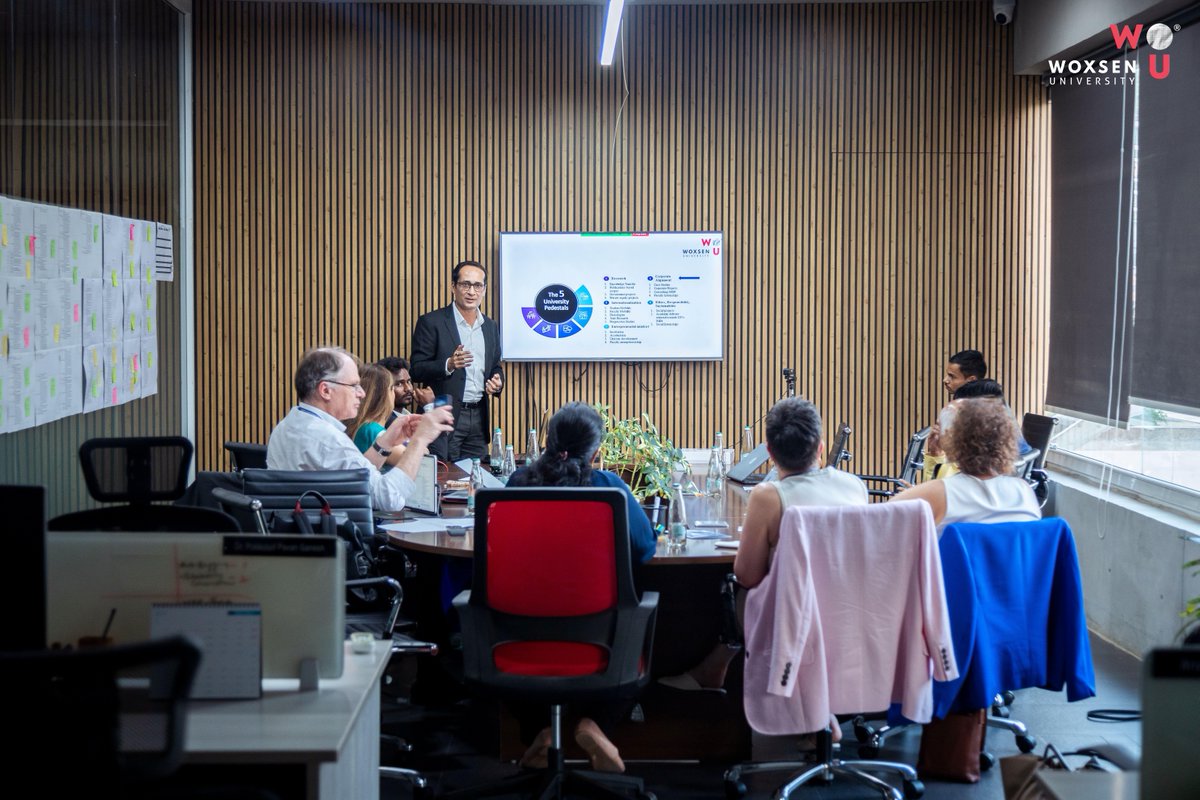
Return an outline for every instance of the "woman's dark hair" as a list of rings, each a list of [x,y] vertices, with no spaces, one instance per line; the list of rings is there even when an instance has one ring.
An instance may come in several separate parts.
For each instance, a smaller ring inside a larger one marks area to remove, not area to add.
[[[953,400],[987,397],[1004,400],[1003,388],[996,380],[984,378],[966,382],[956,389],[953,395]]]
[[[820,449],[822,428],[819,412],[811,402],[799,397],[791,397],[779,401],[768,413],[766,419],[766,442],[773,458],[779,466],[790,471],[804,471],[812,466]]]
[[[548,424],[545,450],[534,464],[524,471],[523,481],[519,479],[519,485],[536,486],[584,486],[590,484],[591,462],[604,434],[603,422],[598,412],[590,405],[580,402],[571,402],[559,409],[551,418]],[[509,485],[518,485],[510,481]]]

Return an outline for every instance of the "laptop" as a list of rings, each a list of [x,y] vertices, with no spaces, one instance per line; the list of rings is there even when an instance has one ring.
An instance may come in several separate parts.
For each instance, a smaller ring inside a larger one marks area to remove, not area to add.
[[[441,513],[437,481],[437,459],[435,455],[428,454],[423,457],[414,481],[415,488],[412,494],[405,499],[405,510],[426,514],[437,515]]]

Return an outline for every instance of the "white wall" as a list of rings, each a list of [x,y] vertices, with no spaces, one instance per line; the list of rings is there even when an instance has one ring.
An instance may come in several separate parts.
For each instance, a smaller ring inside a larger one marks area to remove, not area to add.
[[[1079,556],[1089,628],[1139,657],[1152,647],[1173,644],[1182,621],[1179,615],[1187,599],[1200,594],[1200,580],[1182,568],[1183,562],[1200,557],[1200,545],[1187,537],[1200,534],[1200,523],[1147,505],[1115,492],[1104,493],[1091,482],[1055,473],[1056,490],[1054,512],[1068,521],[1073,531]]]

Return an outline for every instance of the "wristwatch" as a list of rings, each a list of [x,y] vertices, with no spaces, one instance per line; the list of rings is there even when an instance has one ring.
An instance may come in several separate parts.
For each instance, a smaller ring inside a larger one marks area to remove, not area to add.
[[[378,442],[373,442],[371,446],[375,450],[382,456],[386,458],[390,456],[392,451],[384,448],[380,446]]]

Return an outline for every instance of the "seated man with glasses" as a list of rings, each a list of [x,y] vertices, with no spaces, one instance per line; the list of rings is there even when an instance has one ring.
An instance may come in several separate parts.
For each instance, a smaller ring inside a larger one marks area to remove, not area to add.
[[[294,383],[300,402],[275,426],[268,441],[267,468],[281,470],[319,470],[368,469],[373,509],[377,511],[396,511],[402,509],[413,488],[419,465],[430,444],[442,434],[453,429],[453,418],[448,408],[439,408],[428,414],[407,416],[384,430],[364,455],[346,434],[342,420],[355,417],[364,394],[360,381],[358,364],[353,356],[340,348],[314,348],[304,354],[294,376]],[[404,450],[395,468],[384,474],[380,469],[395,448]]]
[[[486,455],[490,423],[488,397],[500,394],[504,383],[498,329],[495,321],[482,315],[481,306],[487,288],[485,268],[477,261],[462,261],[453,268],[451,276],[452,302],[445,307],[423,315],[417,320],[412,337],[411,373],[413,378],[426,384],[438,395],[449,395],[453,404],[455,427],[453,433],[436,441],[430,449],[440,457],[452,461]]]

